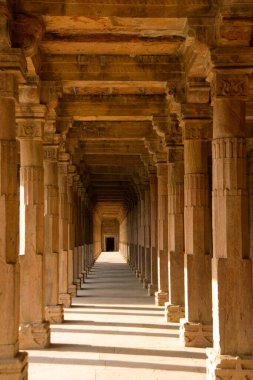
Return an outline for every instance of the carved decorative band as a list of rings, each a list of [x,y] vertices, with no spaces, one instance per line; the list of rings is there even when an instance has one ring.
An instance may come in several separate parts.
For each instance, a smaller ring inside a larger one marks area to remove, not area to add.
[[[179,214],[184,212],[184,185],[182,182],[181,184],[177,184],[171,185],[168,186],[168,213],[171,214]]]
[[[18,138],[33,138],[42,139],[43,132],[42,127],[41,125],[36,125],[34,121],[26,121],[24,122],[19,122],[18,125],[18,129],[17,134]]]
[[[199,119],[197,120],[188,120],[184,122],[183,135],[183,139],[186,140],[207,140],[212,138],[212,124],[211,120],[203,120]]]
[[[245,75],[230,75],[216,74],[216,78],[215,93],[216,97],[220,98],[221,97],[235,97],[244,98],[248,96],[248,77]]]
[[[58,156],[58,148],[56,147],[45,147],[44,145],[44,160],[52,161],[56,161]]]
[[[208,207],[209,202],[208,201],[208,178],[206,174],[187,174],[186,176],[185,174],[184,188],[185,202],[185,206]]]
[[[220,195],[244,195],[247,188],[246,161],[246,144],[245,139],[239,138],[227,138],[225,139],[218,139],[214,140],[212,145],[213,157],[213,196]]]
[[[212,155],[213,159],[246,158],[246,140],[242,138],[219,138],[221,139],[217,139],[213,140],[212,145]]]
[[[43,204],[43,178],[44,172],[42,167],[21,167],[20,172],[20,180],[21,184],[24,188],[24,204],[27,205],[34,205]]]

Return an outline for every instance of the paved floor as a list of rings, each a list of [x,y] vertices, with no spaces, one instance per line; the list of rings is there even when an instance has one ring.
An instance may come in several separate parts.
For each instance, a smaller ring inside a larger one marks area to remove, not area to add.
[[[29,351],[29,380],[122,380],[126,379],[141,380],[205,380],[205,349],[185,349],[179,346],[178,324],[169,324],[164,322],[163,309],[155,306],[153,297],[148,297],[146,292],[118,253],[112,253],[102,253],[74,301],[73,308],[65,310],[65,322],[61,325],[55,325],[51,326],[52,336],[52,344],[49,349]]]

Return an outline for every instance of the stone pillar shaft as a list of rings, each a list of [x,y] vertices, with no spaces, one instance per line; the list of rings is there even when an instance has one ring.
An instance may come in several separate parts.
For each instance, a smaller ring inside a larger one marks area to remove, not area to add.
[[[68,293],[73,297],[77,296],[76,295],[76,285],[72,282],[74,282],[74,259],[73,255],[74,249],[74,225],[73,204],[73,180],[74,172],[70,171],[68,174],[67,190],[68,206]],[[71,169],[73,170],[76,168],[71,166]]]
[[[184,212],[185,250],[185,322],[182,320],[181,331],[181,339],[185,346],[205,347],[212,346],[212,314],[211,291],[211,268],[210,245],[210,219],[209,196],[207,155],[208,149],[206,137],[211,125],[207,114],[205,119],[199,119],[197,115],[191,119],[186,118],[184,121],[184,152],[185,174],[184,183],[185,205]],[[201,105],[195,104],[196,112],[201,109]],[[186,105],[186,114],[188,106],[190,105]]]
[[[151,208],[150,212],[151,232],[151,284],[149,285],[148,292],[151,297],[154,293],[158,290],[158,269],[157,265],[158,259],[158,213],[157,205],[158,203],[157,184],[157,177],[156,173],[151,175],[150,176],[150,198]]]
[[[144,218],[145,226],[144,224],[145,232],[145,277],[144,282],[145,288],[148,288],[148,286],[151,282],[151,246],[150,225],[150,206],[151,208],[150,201],[150,191],[149,187],[148,187],[145,192],[145,205]]]
[[[45,298],[46,312],[45,319],[51,323],[62,323],[63,319],[63,310],[62,305],[58,305],[59,289],[59,212],[58,197],[59,199],[58,182],[57,151],[57,146],[44,146],[44,175],[45,197],[45,210],[44,214],[45,226],[45,241],[44,245],[45,265]]]
[[[70,307],[71,303],[71,296],[68,292],[68,232],[68,209],[67,186],[67,180],[69,160],[70,158],[69,154],[64,152],[59,152],[58,171],[58,175],[59,197],[59,303],[66,307]]]
[[[14,76],[7,74],[0,74],[1,87],[0,94],[0,113],[1,117],[0,138],[0,217],[1,221],[0,232],[0,285],[1,293],[0,312],[1,316],[0,331],[0,379],[9,379],[10,377],[14,380],[25,379],[27,376],[28,365],[26,352],[19,352],[19,334],[18,336],[19,321],[20,273],[18,259],[18,206],[17,183],[17,146],[15,128],[15,104],[14,95],[16,86]],[[4,91],[8,89],[9,94]]]
[[[162,306],[163,306],[166,301],[168,301],[168,170],[167,163],[158,163],[157,166],[158,188],[158,292],[155,294],[156,298],[156,304]]]
[[[167,321],[172,322],[179,322],[184,316],[184,172],[183,151],[183,147],[170,147],[168,157],[168,221],[169,229],[168,246],[169,290],[169,301],[165,308],[165,316]]]
[[[248,189],[246,173],[245,109],[248,86],[246,75],[233,75],[229,73],[216,73],[216,97],[214,101],[213,165],[213,255],[212,264],[214,339],[214,349],[209,351],[208,357],[208,379],[224,378],[229,371],[231,378],[250,378],[253,374],[253,327],[252,266],[249,257],[248,212]]]
[[[44,106],[35,104],[32,120],[26,112],[27,108],[26,105],[21,105],[19,109],[18,120],[20,147],[20,157],[21,161],[20,174],[20,247],[21,254],[20,259],[21,274],[20,277],[21,290],[20,311],[20,344],[22,348],[36,348],[49,346],[50,338],[49,323],[45,322],[44,273],[44,183],[43,156],[43,145],[42,141],[43,129]]]

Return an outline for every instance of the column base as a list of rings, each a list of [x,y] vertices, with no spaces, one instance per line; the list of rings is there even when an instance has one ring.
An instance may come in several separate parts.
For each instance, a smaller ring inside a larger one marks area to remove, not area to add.
[[[166,302],[164,306],[165,306],[165,321],[168,322],[179,323],[181,319],[185,317],[185,308],[180,305],[176,305],[169,303]]]
[[[72,299],[71,294],[67,293],[62,293],[60,294],[59,295],[59,303],[65,308],[69,308],[71,307]]]
[[[136,278],[139,278],[140,274],[141,273],[137,270],[136,269],[135,274]]]
[[[0,380],[27,380],[28,378],[28,354],[25,352],[18,352],[16,356],[13,358],[1,358],[0,361]]]
[[[186,322],[186,320],[181,318],[180,323],[180,340],[181,344],[185,347],[200,347],[198,348],[212,347],[213,345],[213,327],[211,323],[195,322]]]
[[[76,287],[76,290],[80,290],[81,288],[81,282],[80,278],[78,278],[73,281],[73,282]]]
[[[50,327],[49,322],[43,322],[41,323],[23,323],[20,325],[19,336],[20,348],[23,349],[36,349],[48,347],[50,344]]]
[[[151,282],[147,279],[144,279],[143,282],[143,287],[144,289],[148,289],[148,287],[150,283]]]
[[[220,355],[213,349],[208,349],[207,352],[208,359],[207,360],[207,380],[225,380],[229,379],[238,380],[253,380],[253,356],[240,356],[242,357],[237,356],[225,355]]]
[[[76,297],[77,295],[77,290],[76,285],[72,284],[74,285],[70,285],[68,288],[68,292],[71,296],[72,297]]]
[[[155,304],[158,306],[164,306],[164,305],[168,300],[168,293],[166,292],[159,291],[155,293]]]
[[[141,284],[142,282],[143,284],[144,278],[140,272],[138,279]]]
[[[82,272],[83,278],[83,282],[85,282],[86,277],[87,279],[87,274],[86,270],[83,270]]]
[[[63,305],[49,305],[45,307],[45,320],[49,322],[51,324],[59,324],[63,323],[64,320]]]
[[[151,284],[148,285],[148,295],[150,296],[154,296],[158,289],[158,287],[151,283]]]

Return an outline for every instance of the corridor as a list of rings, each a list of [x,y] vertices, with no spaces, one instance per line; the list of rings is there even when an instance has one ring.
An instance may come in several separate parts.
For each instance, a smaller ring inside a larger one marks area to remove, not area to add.
[[[100,256],[74,301],[72,308],[65,309],[65,323],[57,325],[51,325],[51,347],[46,349],[29,351],[29,380],[36,380],[119,380],[129,379],[146,380],[191,380],[205,380],[205,349],[179,347],[178,324],[170,324],[164,322],[163,312],[164,308],[155,306],[153,297],[148,297],[147,292],[138,281],[119,253],[115,252],[104,252]]]

